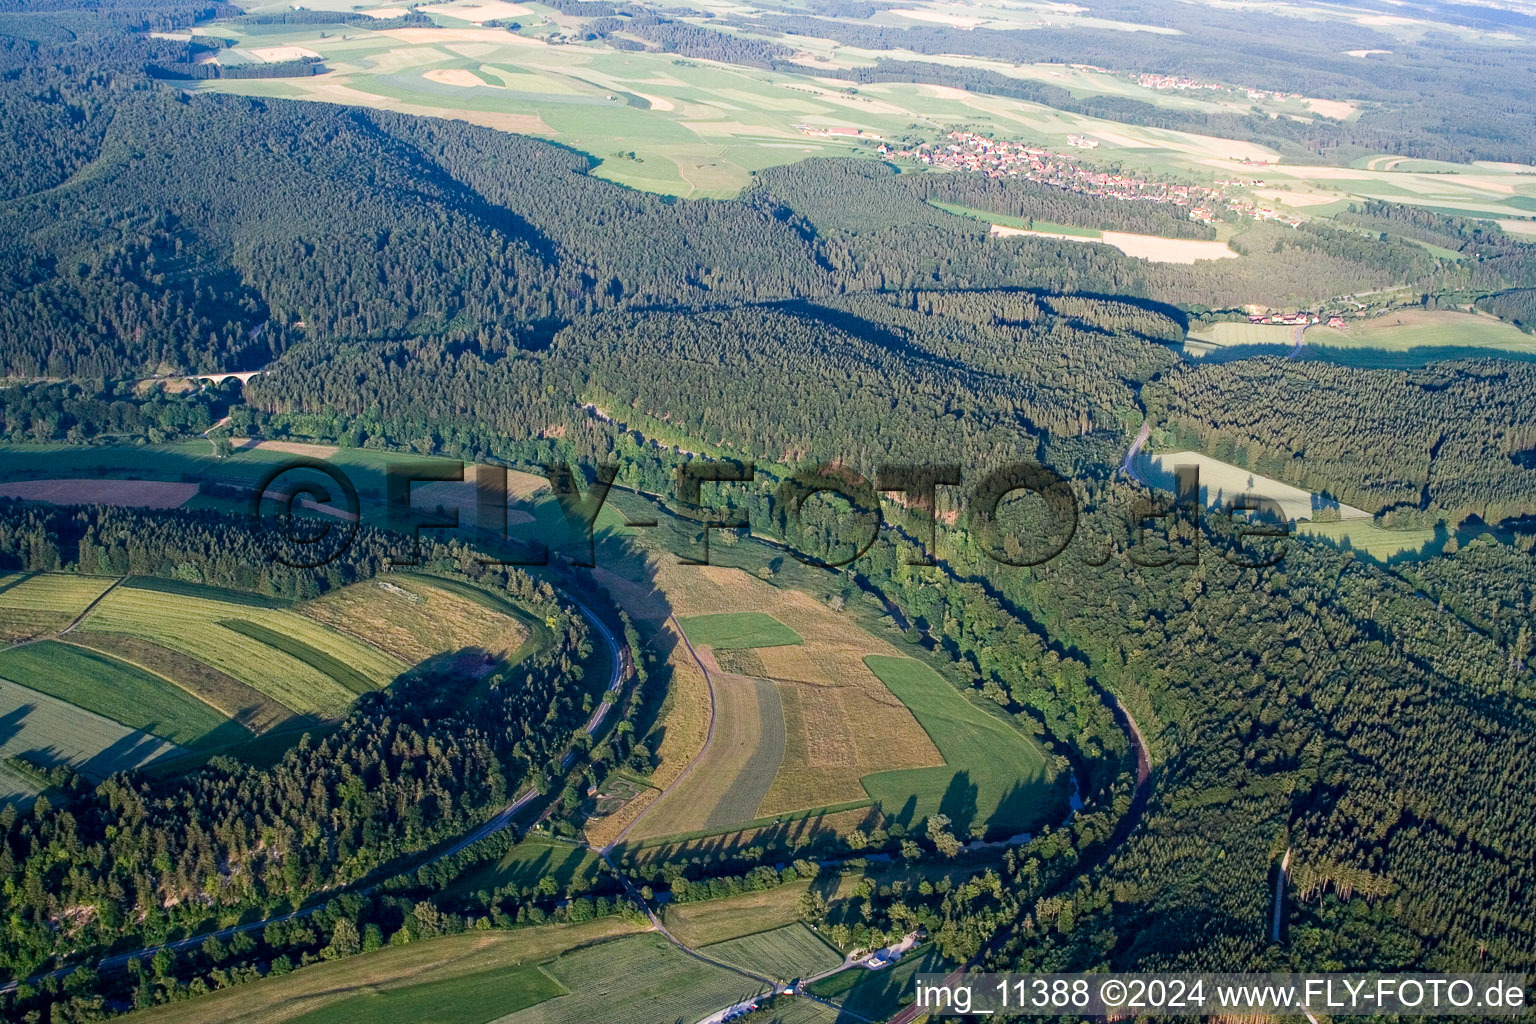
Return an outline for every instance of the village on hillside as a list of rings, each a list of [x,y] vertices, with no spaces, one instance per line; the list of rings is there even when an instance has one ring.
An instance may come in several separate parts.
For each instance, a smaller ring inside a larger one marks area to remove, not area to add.
[[[894,149],[883,142],[877,152],[942,169],[982,173],[994,178],[1022,178],[1085,194],[1124,201],[1169,204],[1187,209],[1189,219],[1206,223],[1216,221],[1219,211],[1245,218],[1275,221],[1296,227],[1302,218],[1262,205],[1233,189],[1264,186],[1263,179],[1222,178],[1211,185],[1173,183],[1145,179],[1123,171],[1104,171],[1085,166],[1073,157],[1019,141],[999,140],[976,132],[951,131],[945,143],[921,143],[908,149]]]

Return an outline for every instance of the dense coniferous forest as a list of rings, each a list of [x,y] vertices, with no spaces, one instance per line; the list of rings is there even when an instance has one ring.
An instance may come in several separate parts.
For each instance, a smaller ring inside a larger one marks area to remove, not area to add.
[[[1255,472],[1327,492],[1343,501],[1404,524],[1470,517],[1495,522],[1536,513],[1536,425],[1529,412],[1536,389],[1536,368],[1529,363],[1494,360],[1453,362],[1411,372],[1357,369],[1310,361],[1287,362],[1271,357],[1180,368],[1142,391],[1150,413],[1184,440]]]

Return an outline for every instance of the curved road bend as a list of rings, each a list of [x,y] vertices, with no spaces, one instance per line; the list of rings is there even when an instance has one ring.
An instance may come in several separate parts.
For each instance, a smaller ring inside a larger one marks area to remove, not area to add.
[[[310,916],[322,908],[324,902],[260,920],[242,923],[163,944],[108,956],[94,964],[98,971],[112,971],[124,969],[130,959],[151,957],[164,948],[176,953],[200,945],[209,938],[226,939],[238,934],[263,928],[269,924]],[[532,787],[491,818],[449,846],[418,864],[418,868],[434,863],[459,852],[468,846],[506,828],[522,809],[539,796],[536,787]],[[609,648],[612,664],[612,672],[607,692],[618,692],[630,674],[630,653],[595,612],[582,601],[566,592],[565,596],[595,628]],[[601,700],[584,727],[588,735],[595,735],[613,705]],[[66,976],[83,965],[74,964],[25,979],[29,983]],[[562,760],[562,770],[567,769],[575,758],[574,751],[568,751]],[[0,985],[0,993],[17,988],[19,979]],[[371,891],[374,885],[356,891],[364,893]]]
[[[1150,794],[1151,770],[1149,753],[1139,727],[1124,705],[1111,694],[1112,710],[1131,743],[1136,762],[1136,787],[1132,803],[1107,846],[1083,866],[1083,871],[1103,863],[1125,842],[1144,813]],[[923,1012],[914,1003],[890,1018],[888,1024],[913,1024]],[[945,977],[943,984],[953,985],[958,982],[972,964],[968,963],[960,966]],[[1081,870],[1072,876],[1081,876]]]

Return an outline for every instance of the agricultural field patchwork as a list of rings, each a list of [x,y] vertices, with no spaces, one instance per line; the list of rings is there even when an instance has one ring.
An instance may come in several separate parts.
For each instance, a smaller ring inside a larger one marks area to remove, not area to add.
[[[747,935],[704,947],[701,952],[721,962],[786,982],[810,975],[818,974],[836,967],[844,960],[843,956],[818,937],[806,924],[796,922],[782,927]]]
[[[645,567],[653,591],[617,578],[610,589],[637,607],[657,603],[676,612],[710,679],[715,711],[713,739],[701,759],[677,787],[640,812],[625,840],[638,842],[709,832],[722,833],[800,812],[850,811],[870,800],[860,780],[877,771],[942,765],[942,757],[909,711],[862,662],[865,655],[895,650],[852,624],[847,617],[801,591],[772,586],[739,569],[716,566],[677,567],[661,557]],[[852,815],[847,828],[859,827],[868,815]]]
[[[105,654],[53,640],[48,640],[0,651],[0,677],[17,684],[186,747],[221,744],[248,737],[250,732],[228,721],[224,714],[164,679]]]
[[[46,765],[66,764],[92,779],[100,780],[117,771],[136,768],[183,752],[174,744],[39,692],[0,679],[0,802],[31,797],[41,790],[33,778],[4,764],[5,759],[20,757],[31,763]]]
[[[0,575],[0,642],[21,640],[57,632],[66,627],[96,599],[116,582],[116,578],[62,573],[13,573]]]
[[[660,935],[648,934],[622,938],[562,955],[541,968],[570,992],[500,1019],[497,1024],[674,1024],[678,1021],[698,1021],[719,1009],[764,992],[762,985],[735,973],[697,961],[678,950]]]
[[[381,688],[405,670],[405,664],[374,647],[290,610],[261,607],[135,586],[132,580],[110,593],[81,624],[87,631],[135,635],[206,663],[299,713],[309,713],[329,717],[343,713],[357,693],[313,663],[345,666],[347,682]],[[266,642],[275,639],[284,645],[280,648]]]
[[[431,1024],[485,1024],[562,992],[561,984],[540,966],[565,950],[635,932],[643,926],[615,917],[585,923],[466,934],[423,941],[315,965],[287,975],[275,976],[213,992],[204,998],[175,1002],[135,1013],[128,1018],[135,1024],[278,1024],[401,1020]],[[445,999],[441,987],[462,983],[473,996],[473,1015],[459,1015],[457,998]]]
[[[950,818],[955,833],[962,836],[977,825],[991,832],[1030,830],[1054,818],[1063,802],[1058,793],[1061,778],[1050,771],[1039,748],[1009,722],[971,702],[929,666],[915,659],[874,656],[865,659],[871,669],[913,713],[944,756],[945,766],[876,773],[863,778],[864,787],[886,816],[909,826],[939,812]]]
[[[262,733],[289,722],[294,718],[294,712],[251,687],[196,659],[139,637],[121,633],[99,633],[76,629],[68,635],[68,643],[108,655],[168,680],[253,733]]]

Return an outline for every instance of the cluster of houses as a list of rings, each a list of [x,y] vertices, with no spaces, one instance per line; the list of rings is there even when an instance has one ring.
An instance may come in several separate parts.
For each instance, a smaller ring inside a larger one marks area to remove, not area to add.
[[[1301,326],[1311,326],[1322,322],[1322,317],[1306,311],[1286,314],[1272,313],[1250,313],[1248,319],[1250,323]],[[1334,315],[1328,318],[1326,326],[1336,329],[1344,329],[1348,324],[1342,316]]]
[[[1248,98],[1255,101],[1268,98],[1280,101],[1284,101],[1301,98],[1302,94],[1235,86],[1223,83],[1198,80],[1185,76],[1162,74],[1140,74],[1135,77],[1136,83],[1142,87],[1160,91],[1175,90],[1184,91],[1201,90],[1245,92]]]
[[[1059,187],[1070,191],[1119,200],[1167,204],[1185,208],[1190,219],[1208,223],[1215,220],[1219,209],[1257,219],[1272,219],[1296,226],[1301,219],[1281,214],[1242,195],[1229,194],[1226,189],[1251,183],[1235,181],[1219,182],[1214,186],[1153,181],[1121,171],[1104,171],[1086,167],[1072,157],[1020,142],[996,139],[975,132],[955,131],[949,133],[946,142],[921,144],[907,149],[894,149],[882,143],[877,152],[911,160],[932,167],[981,173],[994,178],[1018,177]],[[1069,142],[1082,137],[1070,136]]]

